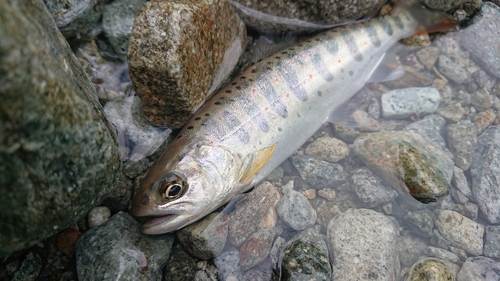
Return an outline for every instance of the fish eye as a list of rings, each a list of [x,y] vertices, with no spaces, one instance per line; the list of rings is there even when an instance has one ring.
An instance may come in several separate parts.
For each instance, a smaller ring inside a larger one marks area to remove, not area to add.
[[[178,173],[172,172],[168,173],[161,179],[158,191],[162,197],[162,198],[170,200],[176,199],[180,197],[184,194],[187,189],[188,185],[185,177]]]

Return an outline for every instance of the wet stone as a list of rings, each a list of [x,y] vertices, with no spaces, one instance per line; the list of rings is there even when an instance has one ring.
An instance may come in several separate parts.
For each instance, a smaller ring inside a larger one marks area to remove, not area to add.
[[[394,89],[402,89],[406,88],[421,87],[427,87],[432,85],[434,77],[431,73],[425,70],[420,71],[413,66],[402,65],[405,73],[402,77],[398,79],[385,82],[383,83]],[[423,101],[419,101],[420,103]],[[409,37],[412,38],[414,37]],[[413,103],[408,103],[411,104]]]
[[[38,276],[42,267],[42,258],[36,251],[30,251],[23,260],[19,269],[15,273],[12,279],[9,280],[16,281],[30,281],[35,280]]]
[[[129,39],[132,29],[135,17],[139,9],[147,1],[143,0],[116,0],[104,7],[103,14],[103,29],[109,42],[117,54],[124,60],[126,59]]]
[[[307,198],[299,192],[292,190],[287,190],[286,192],[278,203],[276,207],[279,217],[291,227],[295,230],[303,230],[313,225],[316,221],[317,217],[317,213],[310,204]]]
[[[168,234],[151,236],[142,234],[140,230],[141,225],[127,213],[123,212],[119,212],[111,217],[109,221],[103,225],[92,228],[85,232],[78,241],[76,245],[76,260],[78,279],[83,281],[88,280],[103,280],[110,276],[121,276],[121,280],[160,280],[162,275],[161,267],[166,263],[170,256],[174,235]]]
[[[422,119],[412,123],[406,126],[403,130],[409,132],[416,133],[428,139],[438,145],[443,149],[447,146],[442,136],[445,130],[446,120],[442,117],[436,114],[432,114],[426,116]]]
[[[464,120],[458,123],[448,125],[446,129],[448,146],[450,150],[453,154],[453,160],[456,166],[460,168],[465,171],[470,168],[472,155],[477,142],[477,130],[475,126],[469,121]]]
[[[457,281],[468,281],[472,280],[477,281],[491,281],[500,279],[500,262],[496,262],[496,261],[489,258],[483,257],[469,257],[465,262],[459,272],[457,276]]]
[[[496,115],[492,109],[488,109],[488,110],[480,112],[477,114],[472,118],[472,122],[478,130],[478,134],[481,134],[488,126],[492,125],[496,118]]]
[[[449,251],[443,249],[430,246],[428,246],[427,249],[426,254],[432,257],[438,258],[444,260],[454,263],[458,263],[460,260],[457,255]]]
[[[473,255],[481,255],[483,251],[483,241],[484,227],[472,220],[454,211],[444,210],[438,210],[435,211],[435,226],[444,237],[454,246],[460,248]]]
[[[397,242],[398,232],[394,222],[384,215],[368,209],[351,209],[347,212],[339,215],[330,222],[327,230],[328,244],[331,256],[335,257],[333,261],[333,276],[332,280],[353,280],[353,273],[360,279],[364,276],[369,276],[369,280],[396,280],[399,275],[400,265],[397,256]]]
[[[406,231],[399,236],[398,235],[397,244],[397,250],[399,258],[403,266],[409,267],[415,262],[418,257],[423,256],[426,252],[427,242],[421,237]]]
[[[350,177],[350,183],[359,199],[369,206],[369,207],[373,207],[393,201],[398,195],[398,194],[393,188],[389,186],[369,169],[365,167],[354,170]]]
[[[268,182],[264,182],[236,204],[236,209],[230,214],[229,233],[229,240],[233,245],[238,246],[242,244],[248,236],[252,234],[255,231],[259,229],[259,225],[266,214],[269,208],[276,206],[277,202],[279,201],[280,195],[274,186]]]
[[[264,271],[257,269],[251,269],[246,272],[245,273],[242,278],[241,281],[267,281],[272,280],[272,273],[269,269],[269,271]]]
[[[205,260],[211,259],[221,253],[226,243],[228,234],[229,216],[224,213],[212,213],[201,220],[186,227],[177,232],[177,237],[180,242],[191,255],[197,258]]]
[[[289,1],[284,0],[268,1],[253,0],[249,1],[238,0],[234,0],[233,3],[238,10],[242,18],[248,26],[261,32],[269,33],[273,32],[306,31],[314,31],[329,25],[344,23],[361,18],[369,14],[373,11],[378,11],[385,1],[379,1],[357,0],[352,2],[348,2],[337,0],[332,1],[328,0],[321,0],[313,2],[307,0]]]
[[[258,230],[249,236],[241,246],[240,249],[240,265],[243,270],[247,270],[251,268],[264,260],[268,255],[271,249],[275,234],[274,228],[270,227],[266,227]]]
[[[465,112],[465,110],[460,103],[453,103],[437,109],[436,113],[444,118],[453,122],[457,122],[464,116]]]
[[[429,209],[424,209],[420,210],[412,211],[407,212],[404,216],[404,222],[410,226],[409,228],[415,232],[415,233],[424,237],[431,237],[433,234],[433,229],[434,225],[433,214]]]
[[[143,5],[137,14],[129,41],[128,60],[130,75],[137,93],[141,99],[144,113],[148,119],[156,125],[172,128],[179,128],[183,126],[195,110],[230,74],[244,50],[246,43],[246,31],[243,23],[232,9],[228,1],[217,0],[187,1],[150,1]]]
[[[419,60],[425,67],[428,71],[431,71],[434,66],[434,65],[438,58],[440,53],[440,49],[437,47],[426,47],[421,49],[416,52],[416,55]]]
[[[464,48],[470,52],[474,60],[486,70],[495,77],[500,78],[500,54],[496,48],[500,43],[500,38],[499,34],[500,26],[500,7],[490,2],[484,2],[480,9],[479,13],[473,18],[473,24],[460,32],[459,35],[460,40]],[[481,45],[477,43],[481,41]]]
[[[470,188],[469,184],[463,170],[458,167],[454,166],[454,171],[452,181],[452,183],[462,194],[471,199],[472,197],[472,192]]]
[[[404,281],[417,281],[426,280],[445,281],[454,280],[459,268],[458,266],[447,261],[435,258],[425,258],[416,262],[410,269],[407,277]]]
[[[416,113],[422,115],[434,113],[437,108],[439,107],[440,97],[439,91],[430,87],[425,88],[412,88],[396,89],[382,95],[381,99],[382,113],[385,118],[404,119],[410,117]]]
[[[64,38],[58,30],[42,1],[8,0],[0,2],[0,62],[0,95],[2,99],[0,106],[0,184],[1,188],[0,205],[0,256],[28,247],[73,225],[85,218],[89,210],[103,200],[116,184],[121,167],[118,149],[112,127],[104,117],[95,88]]]
[[[73,37],[79,35],[84,35],[90,32],[92,28],[96,26],[100,20],[104,6],[108,1],[106,0],[44,0],[44,2],[51,14],[57,26],[63,35],[67,38]]]
[[[468,0],[437,0],[439,1],[433,0],[423,0],[422,3],[423,4],[428,7],[432,9],[443,11],[449,11],[457,8],[464,4]]]
[[[320,137],[306,147],[305,152],[308,155],[328,162],[335,163],[343,159],[349,155],[349,147],[342,141],[335,138],[327,137]]]
[[[335,136],[347,143],[351,143],[357,138],[363,134],[356,129],[338,124],[333,124],[333,127],[335,132]]]
[[[57,236],[56,243],[56,245],[57,249],[64,253],[67,257],[73,258],[75,255],[75,244],[82,234],[78,229],[70,228],[68,228]]]
[[[273,170],[265,179],[268,181],[277,181],[282,179],[284,174],[284,169],[280,166],[279,166]]]
[[[237,249],[232,248],[225,251],[215,258],[214,259],[214,264],[219,270],[221,274],[222,280],[241,280],[243,276],[240,265],[240,261],[239,252]]]
[[[271,259],[273,266],[276,266],[279,260],[279,257],[287,241],[286,240],[286,239],[280,236],[278,236],[274,241],[274,242],[270,251],[269,255]]]
[[[463,249],[458,248],[451,246],[449,246],[450,251],[459,257],[461,261],[465,261],[467,259],[467,255]]]
[[[500,137],[500,126],[496,125],[488,128],[479,136],[476,147],[472,156],[471,177],[472,175],[472,192],[482,214],[490,223],[495,224],[500,223]]]
[[[328,248],[322,235],[320,235],[318,230],[314,228],[309,228],[292,237],[286,244],[281,254],[282,264],[281,262],[282,280],[288,280],[286,281],[297,280],[331,280],[332,269],[329,260]]]
[[[484,255],[488,257],[499,259],[500,259],[500,226],[487,226],[486,229],[485,241],[484,250]]]
[[[493,102],[491,96],[489,92],[486,88],[483,87],[472,94],[471,101],[473,105],[476,109],[480,111],[490,109],[493,104]]]
[[[303,180],[307,182],[310,185],[318,189],[328,187],[335,187],[342,184],[346,181],[346,175],[344,171],[342,166],[334,163],[330,163],[322,160],[319,160],[310,156],[304,155],[297,155],[292,157],[293,164],[299,172]]]
[[[318,191],[318,195],[328,200],[329,201],[333,201],[336,197],[336,193],[334,189],[329,188],[325,188]]]
[[[196,263],[194,259],[186,252],[185,252],[180,244],[176,244],[173,248],[171,256],[166,265],[164,276],[164,281],[189,281],[193,280],[196,272]]]
[[[428,202],[433,201],[449,192],[449,186],[452,176],[453,162],[449,157],[432,143],[417,134],[408,132],[379,132],[370,134],[359,138],[354,142],[353,149],[357,156],[374,172],[398,191],[406,194],[410,193],[415,198],[423,202]]]
[[[101,225],[107,221],[110,217],[111,216],[111,212],[108,207],[100,206],[96,207],[91,210],[90,211],[88,215],[88,225],[90,228],[95,227]]]
[[[437,68],[445,77],[459,84],[463,83],[469,79],[470,79],[470,75],[466,70],[446,56],[444,55],[440,55],[439,58]]]

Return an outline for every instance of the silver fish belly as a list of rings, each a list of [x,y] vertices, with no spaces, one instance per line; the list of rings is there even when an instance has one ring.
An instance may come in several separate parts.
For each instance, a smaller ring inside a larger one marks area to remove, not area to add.
[[[370,79],[387,50],[399,40],[414,33],[417,26],[416,20],[406,10],[397,14],[327,31],[295,46],[282,51],[252,66],[231,84],[222,90],[196,112],[170,146],[152,167],[134,196],[131,206],[133,214],[138,217],[151,217],[141,230],[148,235],[170,232],[183,227],[203,217],[227,202],[235,195],[247,190],[259,182],[288,157],[319,129],[331,112],[348,100]]]

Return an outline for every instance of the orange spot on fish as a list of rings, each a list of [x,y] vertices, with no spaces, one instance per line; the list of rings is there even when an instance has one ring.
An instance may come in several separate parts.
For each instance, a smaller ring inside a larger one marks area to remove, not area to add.
[[[277,78],[273,81],[277,83],[280,81],[277,79]]]
[[[252,93],[256,93],[254,92],[258,91],[254,88],[252,88]],[[247,101],[249,102],[248,98]]]
[[[353,49],[353,54],[356,54],[357,53],[357,49],[355,49],[354,51]]]
[[[264,107],[264,110],[267,111],[268,109],[268,107]]]
[[[310,74],[308,75],[309,79],[312,79],[314,77],[312,76],[314,75]]]
[[[341,60],[339,58],[338,63],[341,63]]]
[[[286,93],[285,96],[288,98],[290,95],[290,93]]]
[[[366,41],[365,40],[364,45],[367,45],[369,43]]]

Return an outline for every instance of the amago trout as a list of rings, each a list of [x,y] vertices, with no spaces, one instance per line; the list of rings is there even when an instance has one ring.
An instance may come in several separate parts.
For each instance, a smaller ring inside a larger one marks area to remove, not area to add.
[[[173,231],[195,222],[227,202],[234,196],[247,190],[262,180],[319,129],[333,111],[349,99],[368,82],[386,80],[393,75],[383,63],[386,52],[399,40],[419,32],[420,19],[433,19],[437,24],[424,24],[427,30],[435,30],[449,27],[455,23],[441,14],[424,10],[418,4],[404,9],[400,8],[392,15],[327,31],[295,46],[282,51],[254,65],[200,108],[192,117],[168,148],[151,168],[134,196],[131,206],[132,213],[137,217],[150,217],[149,221],[143,224],[142,231],[146,234],[159,234]]]

